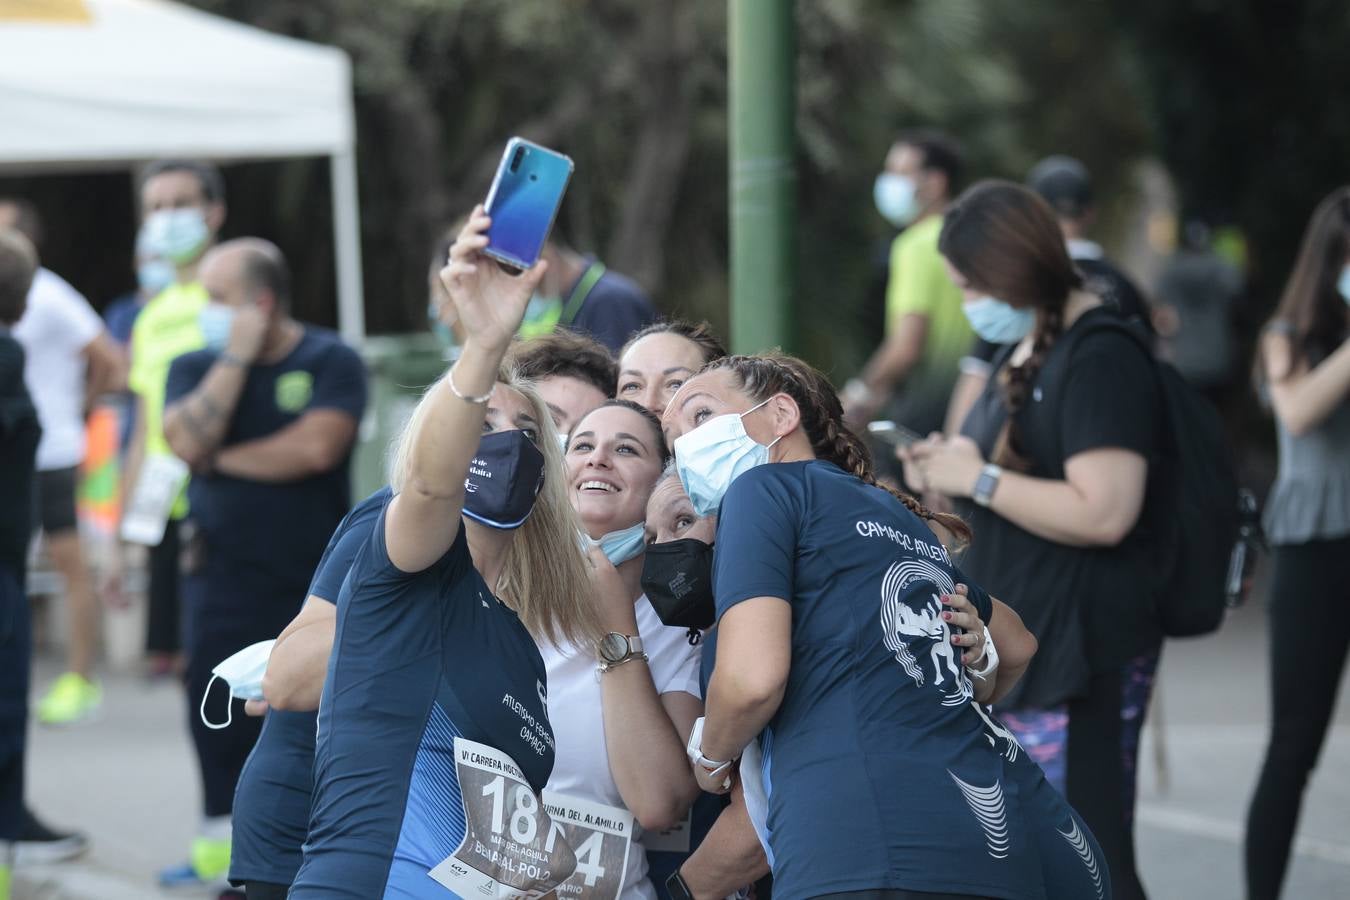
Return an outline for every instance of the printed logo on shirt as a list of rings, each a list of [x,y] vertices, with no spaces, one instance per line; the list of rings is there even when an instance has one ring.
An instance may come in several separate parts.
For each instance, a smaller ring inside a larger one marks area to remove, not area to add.
[[[286,412],[295,413],[304,409],[312,398],[313,388],[313,376],[307,371],[292,371],[284,374],[277,379],[275,387],[275,400],[279,409]]]
[[[948,770],[950,776],[966,800],[985,835],[987,852],[992,859],[1004,859],[1009,855],[1011,843],[1008,818],[1001,783],[996,780],[993,785],[986,787],[970,784]]]
[[[885,644],[917,687],[929,685],[943,693],[942,706],[960,706],[973,698],[973,687],[960,662],[958,649],[951,643],[951,628],[942,617],[942,606],[939,593],[954,593],[955,587],[949,574],[934,564],[920,559],[907,559],[892,564],[882,580],[880,620]],[[909,603],[905,598],[906,591],[914,582],[928,582],[933,589],[916,592]]]
[[[886,523],[869,520],[860,520],[855,523],[855,529],[861,537],[880,537],[888,539],[905,549],[939,562],[950,565],[950,558],[945,548],[938,544],[930,544],[920,539],[913,537],[904,531]]]

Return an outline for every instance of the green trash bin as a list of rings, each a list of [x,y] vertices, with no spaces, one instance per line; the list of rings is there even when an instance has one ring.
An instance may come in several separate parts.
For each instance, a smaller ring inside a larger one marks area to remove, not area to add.
[[[369,394],[367,407],[360,426],[351,473],[354,501],[359,501],[387,483],[388,446],[400,432],[426,387],[444,371],[446,364],[443,347],[433,335],[425,333],[367,337],[362,348],[362,355],[369,375]]]

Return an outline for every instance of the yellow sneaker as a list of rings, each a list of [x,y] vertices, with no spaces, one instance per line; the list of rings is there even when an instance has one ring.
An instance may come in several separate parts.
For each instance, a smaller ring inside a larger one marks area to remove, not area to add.
[[[209,883],[225,877],[229,870],[231,850],[231,840],[197,837],[191,842],[190,861],[193,871],[202,882]]]
[[[98,708],[101,702],[101,688],[95,683],[74,672],[69,672],[60,676],[38,704],[38,720],[44,724],[53,725],[70,724],[90,717]]]

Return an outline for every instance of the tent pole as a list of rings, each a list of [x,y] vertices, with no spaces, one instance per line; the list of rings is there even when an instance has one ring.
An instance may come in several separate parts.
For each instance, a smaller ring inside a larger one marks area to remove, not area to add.
[[[339,330],[346,341],[358,349],[365,339],[365,330],[359,220],[359,205],[354,150],[348,149],[330,157],[331,186],[335,257],[337,276]]]

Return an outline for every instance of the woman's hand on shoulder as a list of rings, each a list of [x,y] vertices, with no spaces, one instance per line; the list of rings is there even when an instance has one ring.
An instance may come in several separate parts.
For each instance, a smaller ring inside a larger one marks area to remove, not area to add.
[[[980,618],[976,609],[969,599],[967,585],[958,584],[954,593],[942,596],[941,600],[946,608],[942,614],[944,619],[953,630],[960,628],[964,633],[952,634],[951,643],[963,651],[962,658],[963,665],[979,664],[984,657],[985,624]]]
[[[466,339],[495,350],[505,348],[517,331],[527,306],[548,265],[542,260],[525,272],[513,275],[483,252],[489,242],[487,231],[492,222],[481,204],[476,206],[451,247],[447,264],[439,274],[452,302]]]

